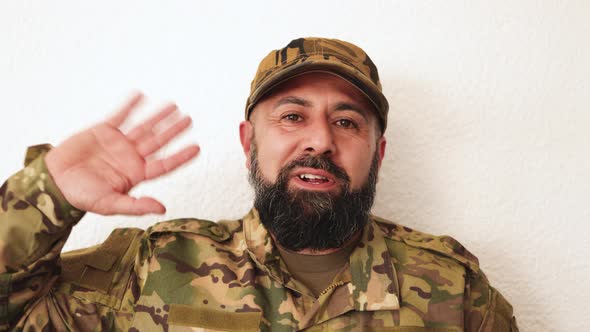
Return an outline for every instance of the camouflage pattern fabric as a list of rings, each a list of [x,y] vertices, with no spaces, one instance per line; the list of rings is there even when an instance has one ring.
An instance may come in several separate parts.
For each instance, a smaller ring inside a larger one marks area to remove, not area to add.
[[[268,92],[283,81],[306,72],[319,71],[328,72],[339,76],[348,81],[362,91],[374,105],[381,127],[381,131],[385,132],[387,125],[387,118],[389,106],[386,98],[383,94],[377,68],[366,52],[358,46],[342,40],[324,38],[309,37],[292,40],[285,48],[272,51],[261,61],[251,85],[251,90],[247,101],[245,113],[247,120],[255,104]]]
[[[117,229],[102,245],[59,255],[72,226],[84,215],[67,203],[50,178],[42,159],[48,146],[38,146],[29,150],[27,166],[0,187],[0,329],[19,331],[302,331],[518,331],[510,305],[488,282],[475,257],[452,238],[432,236],[373,217],[363,231],[362,238],[350,257],[349,265],[318,298],[291,276],[255,210],[239,220],[222,220],[217,223],[195,219],[180,219],[158,223],[145,231],[137,229]]]

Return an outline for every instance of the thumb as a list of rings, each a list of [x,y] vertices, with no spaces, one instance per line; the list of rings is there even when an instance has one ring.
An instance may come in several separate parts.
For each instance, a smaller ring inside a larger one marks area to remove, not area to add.
[[[124,194],[114,193],[105,197],[99,202],[96,205],[96,213],[107,215],[143,215],[151,213],[160,214],[164,214],[166,210],[163,204],[151,197],[146,197],[136,198]]]

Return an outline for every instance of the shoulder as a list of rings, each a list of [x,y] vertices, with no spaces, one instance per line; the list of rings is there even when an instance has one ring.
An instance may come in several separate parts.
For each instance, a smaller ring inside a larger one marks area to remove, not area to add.
[[[181,259],[187,256],[212,257],[216,260],[231,261],[231,257],[226,259],[237,247],[239,240],[234,241],[236,234],[240,233],[242,226],[241,220],[222,220],[217,222],[192,218],[180,218],[157,223],[145,230],[134,228],[120,228],[113,230],[109,237],[101,244],[87,248],[65,253],[61,255],[62,270],[60,291],[92,302],[96,302],[114,308],[120,308],[127,285],[127,281],[134,274],[137,278],[142,279],[147,272],[143,270],[149,267],[149,260],[154,257],[156,260]],[[161,257],[153,255],[158,251]]]
[[[493,287],[479,266],[478,259],[460,243],[452,237],[444,235],[438,236],[418,231],[392,222],[382,218],[373,216],[373,219],[382,232],[386,243],[393,257],[400,280],[401,293],[405,303],[409,303],[417,307],[424,301],[421,296],[414,296],[413,291],[420,290],[432,300],[436,298],[438,305],[446,301],[452,305],[455,297],[463,298],[463,313],[468,331],[518,331],[512,307],[508,301]],[[423,292],[429,288],[430,293]]]
[[[383,233],[385,238],[389,240],[398,242],[409,248],[417,248],[426,250],[435,255],[452,259],[464,266],[474,273],[479,273],[479,262],[476,256],[467,250],[461,243],[450,236],[445,235],[439,236],[426,233],[401,225],[380,217],[371,216]]]
[[[83,278],[89,276],[88,269],[95,270],[100,279],[105,279],[107,274],[114,274],[122,270],[128,270],[135,261],[135,256],[139,254],[139,262],[150,256],[154,248],[174,242],[183,237],[200,237],[199,241],[193,243],[201,244],[217,243],[222,246],[237,232],[241,230],[241,220],[230,220],[217,222],[191,218],[182,218],[156,223],[145,231],[137,228],[122,228],[114,229],[107,239],[101,244],[91,247],[61,254],[61,258],[63,269],[61,277],[63,281],[73,281],[80,285],[95,288],[96,278],[87,281]],[[109,288],[106,284],[103,288]]]
[[[242,231],[242,220],[221,220],[216,222],[204,219],[190,218],[181,218],[160,222],[148,228],[146,232],[148,237],[151,239],[155,239],[167,236],[176,236],[182,234],[189,234],[207,238],[213,241],[221,243],[230,239],[237,233]]]
[[[234,252],[243,251],[244,248],[242,220],[221,220],[216,222],[209,220],[193,218],[182,218],[166,221],[155,224],[147,229],[142,247],[141,258],[146,259],[150,257],[157,251],[166,255],[180,256],[187,255],[205,255],[211,259],[214,257],[218,257],[220,252]]]

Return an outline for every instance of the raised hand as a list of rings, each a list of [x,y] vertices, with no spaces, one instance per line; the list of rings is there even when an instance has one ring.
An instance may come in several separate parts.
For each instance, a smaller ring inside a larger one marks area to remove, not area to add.
[[[151,213],[165,213],[165,207],[155,199],[148,197],[134,198],[127,193],[140,182],[158,177],[171,171],[192,159],[199,153],[199,145],[190,145],[170,156],[162,159],[151,160],[147,158],[190,126],[191,118],[185,115],[167,128],[160,128],[167,118],[172,118],[177,111],[177,106],[171,103],[150,118],[124,134],[119,128],[132,111],[136,108],[143,96],[138,93],[111,118],[71,137],[50,151],[45,158],[48,169],[58,187],[70,203],[79,209],[104,215],[120,214],[125,215],[141,215]]]

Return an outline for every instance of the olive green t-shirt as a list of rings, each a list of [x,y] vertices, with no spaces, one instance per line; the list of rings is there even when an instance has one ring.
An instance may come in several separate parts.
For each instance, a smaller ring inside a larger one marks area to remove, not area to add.
[[[341,272],[348,263],[350,255],[358,243],[360,237],[356,240],[351,242],[345,247],[333,253],[322,255],[317,255],[305,254],[289,251],[277,245],[277,247],[290,273],[299,281],[306,285],[313,293],[317,297],[328,287],[339,272]]]

